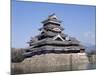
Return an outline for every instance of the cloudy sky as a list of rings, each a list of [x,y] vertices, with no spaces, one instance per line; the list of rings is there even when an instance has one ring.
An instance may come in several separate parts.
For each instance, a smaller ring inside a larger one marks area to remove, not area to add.
[[[75,38],[79,40],[79,42],[80,40],[82,44],[86,44],[95,45],[95,27],[96,23],[95,19],[96,10],[95,6],[84,5],[80,5],[64,4],[58,4],[44,3],[30,2],[26,2],[20,1],[22,2],[17,1],[17,2],[14,0],[12,0],[12,17],[11,15],[12,23],[12,47],[19,48],[27,47],[28,45],[29,44],[25,43],[29,41],[31,36],[34,36],[39,34],[39,33],[38,29],[43,26],[42,25],[41,21],[45,20],[48,16],[49,15],[53,13],[55,13],[59,19],[60,20],[62,21],[62,25],[61,26],[65,28],[64,33],[68,34],[70,36],[77,37]]]

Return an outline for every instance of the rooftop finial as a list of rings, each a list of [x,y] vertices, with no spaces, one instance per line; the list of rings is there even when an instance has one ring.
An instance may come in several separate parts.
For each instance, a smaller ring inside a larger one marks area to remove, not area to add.
[[[54,14],[56,13],[52,13],[52,14],[48,16],[50,17],[56,15]]]
[[[52,14],[48,16],[50,17],[48,18],[53,19],[57,19],[57,15],[56,17],[55,13]]]

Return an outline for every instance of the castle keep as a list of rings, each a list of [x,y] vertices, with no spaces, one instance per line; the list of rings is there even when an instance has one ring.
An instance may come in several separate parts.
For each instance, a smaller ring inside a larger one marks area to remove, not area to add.
[[[57,18],[58,17],[54,14],[51,15],[50,14],[46,20],[42,21],[43,27],[38,30],[40,30],[40,34],[36,36],[31,38],[29,42],[28,41],[29,46],[26,50],[26,53],[24,53],[24,56],[29,57],[31,56],[44,54],[49,53],[76,53],[85,52],[85,49],[76,38],[72,37],[70,37],[70,36],[63,33],[64,28],[61,26],[61,21]]]

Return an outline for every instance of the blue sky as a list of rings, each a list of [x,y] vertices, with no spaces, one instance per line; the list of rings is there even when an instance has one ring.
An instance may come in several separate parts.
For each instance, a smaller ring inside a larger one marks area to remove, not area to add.
[[[12,1],[12,15],[11,13],[12,17],[12,47],[19,48],[23,48],[29,46],[27,45],[29,44],[25,43],[29,41],[31,36],[34,36],[39,34],[39,33],[38,29],[43,26],[42,25],[41,21],[45,20],[48,16],[49,15],[53,13],[55,13],[59,19],[63,21],[61,26],[65,28],[64,33],[69,34],[67,35],[72,36],[74,37],[80,41],[81,41],[82,44],[88,44],[95,45],[95,26],[96,22],[95,20],[96,14],[95,16],[96,12],[96,7],[94,6],[84,5],[86,6],[82,5],[78,5],[66,4],[62,4],[46,3],[30,2],[17,1],[13,0]]]

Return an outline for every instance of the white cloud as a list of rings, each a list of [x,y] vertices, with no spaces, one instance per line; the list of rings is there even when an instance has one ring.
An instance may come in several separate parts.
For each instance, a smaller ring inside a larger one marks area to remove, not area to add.
[[[88,31],[89,32],[85,32],[83,36],[85,37],[83,37],[85,42],[88,43],[93,44],[94,46],[95,42],[95,33]]]

